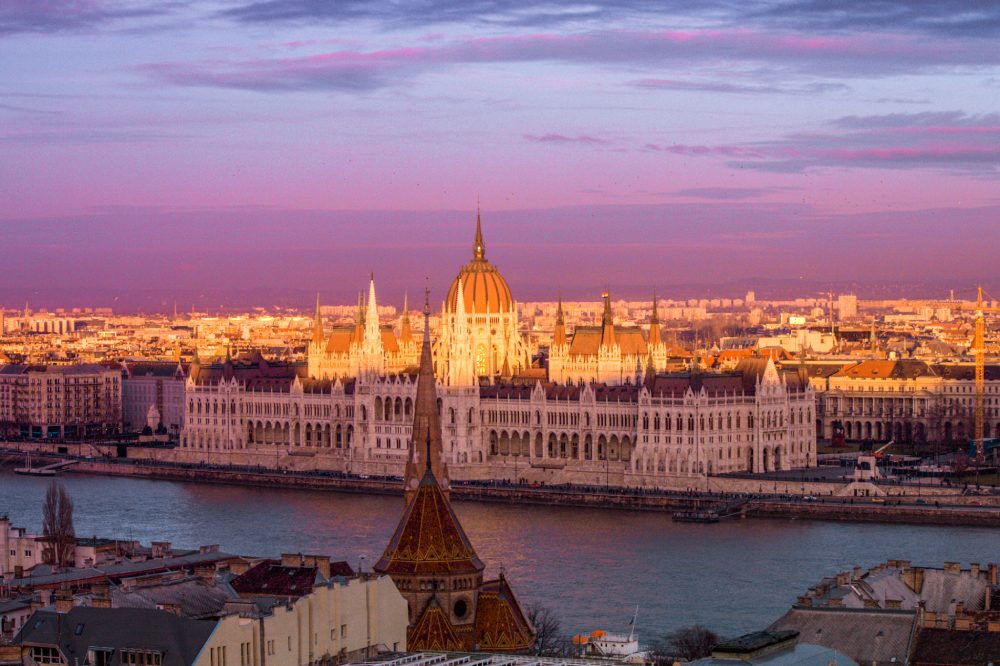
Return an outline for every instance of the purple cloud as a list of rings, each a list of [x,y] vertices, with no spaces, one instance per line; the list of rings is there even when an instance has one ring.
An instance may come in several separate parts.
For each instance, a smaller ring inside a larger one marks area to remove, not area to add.
[[[851,89],[845,84],[839,83],[821,82],[811,83],[798,86],[749,84],[723,81],[701,81],[666,79],[641,79],[629,83],[634,87],[643,89],[687,91],[735,94],[771,94],[810,95],[836,91],[845,91]]]
[[[92,28],[116,19],[148,16],[161,13],[162,9],[151,5],[139,9],[124,6],[119,2],[104,0],[4,0],[0,5],[0,34],[57,32],[61,31]]]
[[[603,145],[611,143],[610,140],[588,135],[580,135],[572,136],[556,133],[548,133],[541,135],[524,135],[525,139],[531,142],[559,144],[572,144]]]
[[[902,113],[873,116],[846,116],[829,121],[822,131],[793,134],[774,141],[731,145],[663,145],[647,143],[639,150],[670,153],[687,156],[724,158],[731,167],[783,173],[801,172],[816,167],[839,166],[889,168],[930,168],[993,174],[1000,174],[1000,114],[969,115],[959,111],[908,114]]]

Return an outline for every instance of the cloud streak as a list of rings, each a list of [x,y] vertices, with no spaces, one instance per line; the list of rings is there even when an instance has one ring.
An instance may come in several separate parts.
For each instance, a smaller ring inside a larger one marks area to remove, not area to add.
[[[415,28],[446,24],[472,24],[539,29],[560,26],[599,25],[628,18],[672,24],[680,17],[688,17],[705,26],[722,28],[778,26],[788,30],[819,33],[887,31],[950,37],[993,39],[1000,30],[1000,5],[988,2],[970,3],[964,0],[917,0],[901,1],[843,0],[833,3],[823,0],[710,0],[694,3],[677,0],[608,0],[598,3],[587,3],[574,0],[552,1],[480,0],[266,0],[251,0],[222,11],[222,15],[242,23],[345,24],[370,21],[386,29]]]
[[[96,28],[116,20],[160,14],[164,10],[154,6],[147,6],[140,8],[125,6],[118,2],[105,0],[4,0],[0,5],[0,35],[22,33],[47,33]]]
[[[957,111],[908,114],[902,113],[865,116],[844,116],[830,121],[820,131],[793,134],[774,141],[732,145],[668,145],[646,144],[640,149],[694,157],[713,157],[726,159],[730,166],[764,171],[794,173],[822,167],[858,167],[903,169],[926,168],[1000,175],[1000,113],[972,115]]]
[[[611,30],[573,34],[538,33],[457,40],[442,44],[401,47],[368,52],[344,50],[297,57],[153,63],[141,66],[139,70],[156,79],[178,85],[219,87],[266,91],[312,90],[372,90],[397,83],[432,68],[479,63],[555,62],[590,66],[599,64],[651,68],[696,64],[767,66],[784,72],[832,77],[867,77],[916,72],[942,66],[1000,64],[1000,52],[993,43],[933,42],[903,35],[832,35],[812,37],[780,32],[732,29],[728,30],[671,30],[649,31]],[[767,92],[768,87],[757,84],[697,83],[648,77],[639,81],[647,87],[701,88],[723,92]],[[801,87],[803,93],[835,90],[844,84],[821,82]]]

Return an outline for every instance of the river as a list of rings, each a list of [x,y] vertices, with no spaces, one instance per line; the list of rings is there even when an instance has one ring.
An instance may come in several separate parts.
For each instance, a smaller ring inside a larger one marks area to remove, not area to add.
[[[858,565],[866,568],[888,559],[909,559],[914,563],[940,567],[943,561],[987,562],[1000,560],[1000,531],[984,528],[865,524],[750,519],[709,525],[672,523],[668,514],[537,506],[514,506],[455,501],[456,512],[491,577],[502,567],[525,605],[538,602],[553,609],[565,631],[626,630],[635,605],[639,605],[638,628],[643,642],[652,641],[673,628],[700,623],[728,637],[763,628],[786,611],[796,597],[822,578]],[[402,498],[287,489],[270,489],[66,474],[61,478],[74,502],[77,535],[171,541],[178,548],[217,543],[226,552],[272,557],[286,551],[326,554],[369,569],[386,544],[402,512]],[[48,480],[0,471],[0,514],[8,514],[15,525],[40,531],[41,507]]]

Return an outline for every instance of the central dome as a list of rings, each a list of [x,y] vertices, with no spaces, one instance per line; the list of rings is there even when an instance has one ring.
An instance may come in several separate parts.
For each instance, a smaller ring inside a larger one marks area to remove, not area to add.
[[[478,211],[473,260],[463,267],[449,288],[447,299],[447,309],[452,312],[456,311],[459,282],[461,282],[465,311],[469,314],[507,313],[513,310],[513,300],[507,283],[494,266],[485,259],[485,250]]]

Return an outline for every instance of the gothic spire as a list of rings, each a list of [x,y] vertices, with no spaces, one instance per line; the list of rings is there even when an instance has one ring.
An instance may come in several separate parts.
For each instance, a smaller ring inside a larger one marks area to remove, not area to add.
[[[477,260],[481,260],[485,259],[485,249],[481,227],[481,220],[479,203],[477,198],[476,231],[474,245],[474,258]]]
[[[403,309],[400,324],[400,342],[404,344],[411,342],[412,338],[412,330],[409,316],[408,299],[408,294],[404,292],[404,298]]]
[[[601,347],[611,348],[615,346],[615,335],[612,310],[609,291],[603,292],[604,309],[602,319],[602,334]]]
[[[322,345],[324,338],[323,324],[320,309],[320,296],[317,291],[316,300],[316,304],[313,329],[313,343],[317,345]]]
[[[561,293],[558,299],[558,301],[555,326],[553,334],[553,346],[562,346],[567,344],[567,339],[561,297]]]
[[[406,468],[405,493],[408,504],[415,495],[422,475],[421,468],[429,464],[431,470],[446,496],[451,491],[447,468],[442,458],[443,447],[441,425],[431,351],[429,325],[430,311],[428,290],[425,296],[424,319],[424,333],[421,349],[413,423],[411,434],[410,453]],[[418,458],[423,455],[429,456],[422,464],[418,464]]]
[[[656,294],[654,289],[653,295],[652,308],[648,337],[648,347],[658,346],[662,344],[662,340],[658,315],[658,306]]]

